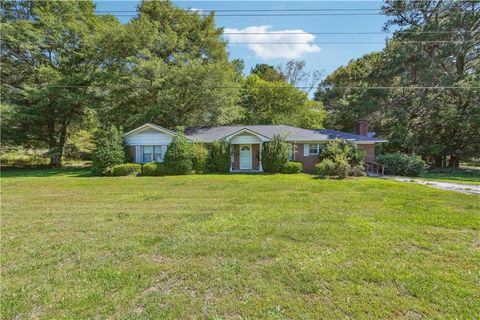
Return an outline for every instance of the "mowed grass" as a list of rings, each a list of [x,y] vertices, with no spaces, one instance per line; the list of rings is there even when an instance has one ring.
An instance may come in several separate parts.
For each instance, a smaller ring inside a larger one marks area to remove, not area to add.
[[[447,169],[443,169],[431,170],[424,173],[421,176],[422,179],[427,180],[465,184],[480,185],[480,168],[469,167],[467,168]]]
[[[1,319],[60,318],[163,319],[217,318],[326,319],[352,318],[357,319],[399,318],[478,319],[480,314],[480,197],[399,182],[367,178],[340,181],[316,179],[308,175],[200,175],[169,177],[90,177],[85,170],[7,171],[2,177],[1,230]]]

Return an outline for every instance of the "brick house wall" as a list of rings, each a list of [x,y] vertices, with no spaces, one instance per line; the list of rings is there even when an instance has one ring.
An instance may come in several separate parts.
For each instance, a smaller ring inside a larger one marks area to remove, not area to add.
[[[359,147],[366,151],[366,155],[365,162],[367,162],[374,163],[376,159],[375,154],[375,145],[373,144],[358,144],[358,148]]]
[[[259,170],[259,144],[253,144],[252,147],[252,168],[255,170]]]
[[[136,161],[136,146],[134,145],[130,145],[129,148],[129,155],[130,157],[129,162],[135,163]]]
[[[319,163],[319,155],[314,155],[304,156],[304,144],[298,143],[296,144],[295,145],[295,152],[294,161],[298,161],[303,163],[303,172],[308,173],[315,173],[315,164]]]
[[[233,162],[232,166],[233,170],[238,170],[239,168],[239,158],[240,154],[239,149],[240,151],[238,144],[234,144],[233,147]]]

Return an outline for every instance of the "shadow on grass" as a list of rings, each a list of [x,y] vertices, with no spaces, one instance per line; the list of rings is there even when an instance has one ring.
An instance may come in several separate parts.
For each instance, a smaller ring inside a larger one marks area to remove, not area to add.
[[[80,177],[92,177],[91,169],[88,167],[65,167],[61,168],[10,168],[6,169],[2,168],[1,173],[1,177],[4,178],[31,177],[52,177],[57,176]]]

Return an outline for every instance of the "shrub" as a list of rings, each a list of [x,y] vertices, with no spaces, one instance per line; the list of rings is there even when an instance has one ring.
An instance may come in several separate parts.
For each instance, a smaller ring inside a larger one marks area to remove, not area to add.
[[[337,156],[333,162],[331,159],[325,159],[323,160],[315,166],[317,175],[324,177],[331,177],[335,176],[342,179],[347,177],[350,169],[348,162],[344,158]]]
[[[124,163],[126,158],[125,153],[125,149],[122,132],[113,125],[109,128],[104,130],[99,130],[95,139],[96,146],[93,152],[92,159],[93,164],[92,167],[92,172],[97,175],[105,175],[110,173],[113,166]]]
[[[288,174],[292,174],[301,173],[303,169],[303,164],[300,162],[293,161],[289,161],[283,166],[282,171],[282,173]]]
[[[366,174],[364,170],[363,166],[359,165],[357,166],[350,166],[348,174],[348,176],[358,177],[362,176],[366,176]]]
[[[162,176],[166,175],[166,168],[164,164],[165,163],[153,162],[149,162],[151,163],[144,164],[142,168],[142,175],[147,176]]]
[[[315,165],[317,175],[323,177],[327,176],[331,176],[335,175],[335,166],[334,162],[330,159],[324,159],[319,163]]]
[[[111,175],[114,176],[125,176],[134,174],[136,175],[141,173],[142,172],[142,168],[141,164],[131,163],[127,163],[125,164],[121,164],[113,166],[112,169]]]
[[[344,158],[350,166],[354,167],[363,164],[365,159],[366,153],[364,149],[358,148],[351,142],[346,140],[336,139],[336,140],[329,142],[322,151],[320,155],[320,160],[326,159],[330,159],[335,162],[335,159],[338,157]]]
[[[334,162],[335,166],[335,171],[334,169],[335,174],[339,179],[343,179],[347,177],[350,169],[350,166],[347,160],[344,158],[340,156],[337,156]]]
[[[385,166],[385,174],[407,176],[418,176],[425,170],[426,166],[425,162],[417,155],[408,155],[400,153],[391,153],[377,156],[377,162]]]
[[[210,151],[208,159],[208,171],[214,173],[227,173],[230,171],[231,163],[231,156],[230,158],[231,147],[230,143],[223,141],[215,141],[210,147]]]
[[[191,146],[192,162],[192,166],[193,170],[197,173],[202,173],[206,171],[206,166],[208,158],[208,149],[201,143],[193,143]]]
[[[263,144],[262,153],[262,165],[263,169],[267,172],[274,173],[281,172],[283,167],[287,164],[288,160],[289,150],[289,145],[282,136],[278,135],[274,135],[271,141],[267,142]]]
[[[172,140],[165,154],[164,159],[166,170],[168,174],[177,175],[183,175],[191,173],[192,168],[191,145],[183,135],[176,135]]]

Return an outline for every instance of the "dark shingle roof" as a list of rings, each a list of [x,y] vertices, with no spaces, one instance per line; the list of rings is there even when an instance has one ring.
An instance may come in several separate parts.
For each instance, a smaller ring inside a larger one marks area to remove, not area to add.
[[[374,138],[332,130],[322,129],[306,129],[294,127],[286,125],[248,125],[244,126],[228,126],[208,127],[188,128],[184,131],[188,139],[201,141],[207,143],[222,139],[244,129],[247,129],[265,137],[271,138],[276,134],[285,135],[287,141],[303,141],[308,142],[333,140],[338,138],[343,139],[347,139],[356,141],[375,142],[380,142],[384,141]]]

